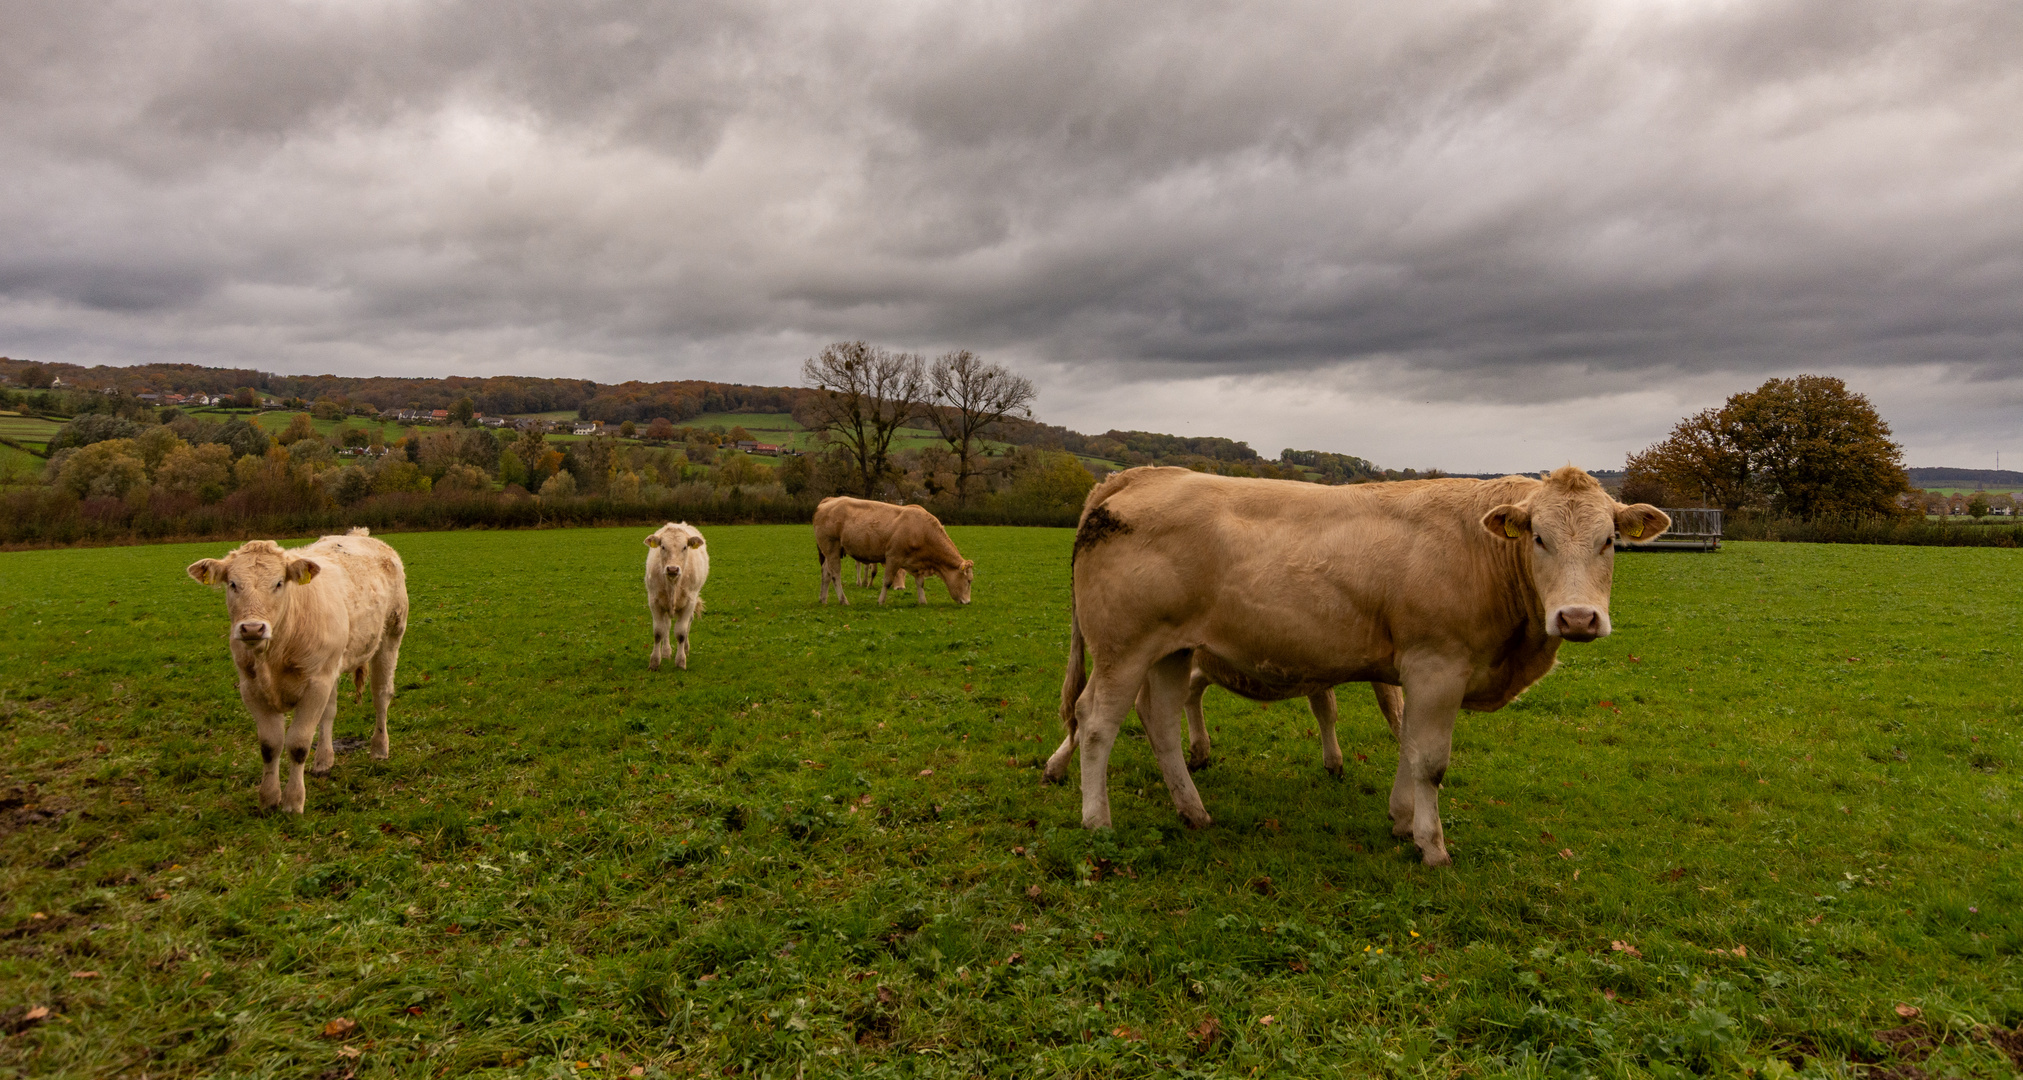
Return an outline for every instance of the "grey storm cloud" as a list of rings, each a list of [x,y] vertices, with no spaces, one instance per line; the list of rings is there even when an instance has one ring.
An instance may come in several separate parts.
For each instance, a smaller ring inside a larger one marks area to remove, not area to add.
[[[1554,452],[1553,425],[1581,427],[1567,453],[1612,453],[1662,434],[1666,420],[1774,374],[1819,370],[1897,396],[1912,428],[1960,403],[1997,443],[2023,401],[2023,214],[2022,8],[2007,2],[1609,0],[1415,5],[1111,3],[1068,4],[326,3],[11,3],[0,45],[0,352],[86,362],[182,360],[305,370],[555,373],[784,381],[821,341],[859,336],[914,348],[976,347],[1039,372],[1057,417],[1108,427],[1191,385],[1223,404],[1193,423],[1272,438],[1273,400],[1333,395],[1345,416],[1371,401],[1510,410]],[[1319,414],[1288,432],[1372,454]],[[1400,452],[1433,456],[1443,444],[1398,434]]]

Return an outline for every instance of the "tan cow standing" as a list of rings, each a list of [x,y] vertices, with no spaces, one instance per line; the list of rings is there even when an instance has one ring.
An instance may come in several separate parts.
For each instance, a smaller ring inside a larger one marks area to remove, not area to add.
[[[304,764],[313,745],[317,775],[327,774],[335,761],[332,741],[338,676],[351,671],[356,687],[370,685],[377,720],[370,755],[383,760],[391,753],[386,719],[409,610],[403,563],[395,550],[358,528],[343,536],[326,536],[305,547],[286,551],[270,540],[249,541],[220,559],[202,559],[188,566],[187,573],[199,583],[224,586],[231,620],[229,639],[241,696],[256,722],[264,768],[259,790],[262,807],[301,813],[305,807]],[[279,778],[279,755],[284,748],[293,764],[285,789]]]
[[[923,508],[838,496],[822,500],[814,515],[823,604],[827,604],[831,586],[844,605],[848,604],[841,573],[841,560],[846,554],[860,564],[883,564],[885,573],[878,602],[884,605],[888,591],[903,571],[914,575],[917,602],[925,603],[925,575],[938,575],[958,603],[970,603],[974,563],[962,557],[937,518]]]
[[[686,670],[689,647],[689,633],[694,617],[704,608],[700,594],[709,574],[709,557],[702,534],[684,523],[667,523],[643,541],[650,548],[646,561],[645,584],[655,637],[649,661],[650,670],[658,670],[663,659],[672,654],[678,668]],[[671,626],[676,644],[668,643]]]
[[[1176,808],[1192,827],[1211,823],[1181,754],[1180,721],[1197,657],[1217,684],[1241,683],[1254,698],[1313,695],[1344,682],[1369,681],[1403,687],[1399,766],[1389,801],[1394,834],[1413,838],[1429,866],[1449,863],[1437,807],[1458,709],[1498,710],[1552,668],[1561,641],[1591,641],[1608,634],[1614,535],[1655,538],[1670,522],[1656,507],[1618,504],[1588,474],[1569,465],[1544,478],[1446,479],[1338,487],[1213,476],[1175,468],[1137,468],[1112,475],[1089,494],[1074,548],[1071,643],[1061,708],[1070,735],[1046,765],[1049,780],[1065,776],[1069,749],[1080,747],[1084,826],[1107,827],[1111,821],[1106,778],[1108,754],[1135,699]]]

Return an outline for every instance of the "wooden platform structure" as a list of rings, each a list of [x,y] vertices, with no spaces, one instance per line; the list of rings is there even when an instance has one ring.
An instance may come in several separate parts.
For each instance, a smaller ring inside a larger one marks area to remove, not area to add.
[[[1691,551],[1715,551],[1719,549],[1722,530],[1722,510],[1701,508],[1661,508],[1672,520],[1672,527],[1658,539],[1651,542],[1636,542],[1620,534],[1616,537],[1615,548],[1619,551],[1653,551],[1668,550]]]

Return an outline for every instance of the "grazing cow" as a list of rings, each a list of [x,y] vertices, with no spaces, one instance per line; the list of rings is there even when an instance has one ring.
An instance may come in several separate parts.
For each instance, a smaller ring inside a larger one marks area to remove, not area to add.
[[[230,651],[237,667],[240,693],[256,723],[264,765],[259,791],[262,806],[300,814],[305,808],[304,764],[313,745],[317,775],[327,774],[334,762],[332,739],[338,676],[350,671],[357,686],[368,671],[376,718],[371,757],[384,760],[390,753],[387,718],[409,606],[402,561],[395,550],[358,527],[345,536],[326,536],[303,548],[284,550],[270,540],[249,541],[220,559],[201,559],[186,569],[196,582],[225,587],[230,619]],[[293,765],[285,789],[280,782],[278,756],[284,747]]]
[[[656,671],[665,657],[673,655],[677,667],[686,670],[689,647],[689,633],[694,617],[704,608],[700,594],[709,574],[709,559],[704,539],[698,530],[684,523],[667,523],[643,541],[650,549],[646,559],[645,586],[655,634],[648,667]],[[675,644],[669,647],[670,623],[673,627]]]
[[[1090,493],[1078,527],[1073,554],[1071,643],[1061,705],[1069,737],[1046,764],[1048,779],[1064,777],[1070,748],[1080,747],[1084,826],[1108,827],[1107,760],[1125,714],[1143,693],[1142,719],[1178,811],[1195,828],[1211,823],[1181,755],[1179,721],[1196,657],[1212,682],[1238,682],[1253,697],[1315,695],[1343,682],[1368,681],[1403,687],[1399,765],[1389,801],[1394,835],[1412,837],[1429,866],[1449,863],[1438,811],[1438,791],[1447,767],[1457,709],[1498,710],[1552,668],[1560,643],[1607,636],[1615,533],[1648,540],[1669,528],[1669,519],[1653,506],[1618,504],[1590,475],[1570,465],[1541,478],[1445,479],[1340,487],[1213,476],[1175,468],[1137,468],[1114,474]]]
[[[885,570],[878,603],[883,604],[896,579],[903,580],[903,573],[913,574],[917,602],[925,603],[925,576],[930,573],[940,576],[953,598],[964,605],[970,602],[974,563],[962,557],[937,519],[923,508],[839,496],[825,499],[818,505],[814,520],[821,576],[821,599],[826,605],[832,584],[843,604],[848,605],[841,574],[841,561],[845,554],[861,564],[882,564]]]

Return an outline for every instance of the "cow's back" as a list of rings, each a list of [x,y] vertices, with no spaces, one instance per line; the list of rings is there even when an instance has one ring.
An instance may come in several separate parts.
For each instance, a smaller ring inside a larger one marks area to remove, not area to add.
[[[349,671],[371,658],[389,632],[404,632],[409,608],[403,561],[392,547],[367,535],[356,535],[326,536],[298,551],[301,556],[312,558],[326,568],[328,590],[319,595],[319,601],[343,606],[349,633],[343,649],[343,667]]]
[[[1470,654],[1497,647],[1519,615],[1513,597],[1516,560],[1482,530],[1479,519],[1491,506],[1519,499],[1539,482],[1513,477],[1495,481],[1440,480],[1334,487],[1295,482],[1226,478],[1173,468],[1142,468],[1121,472],[1090,493],[1077,533],[1074,560],[1075,605],[1091,643],[1137,639],[1146,627],[1173,628],[1158,647],[1204,648],[1251,679],[1297,686],[1374,679],[1395,683],[1400,649],[1434,648]]]
[[[835,545],[840,545],[842,553],[860,561],[881,561],[889,545],[892,534],[905,508],[887,503],[844,496],[833,496],[818,504],[814,520],[818,546],[825,553]]]

